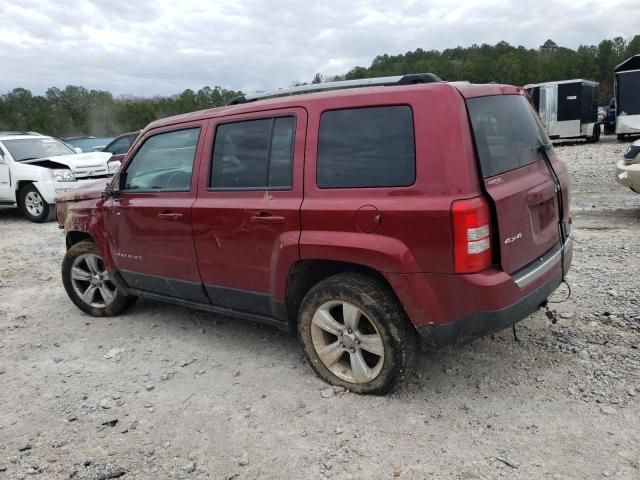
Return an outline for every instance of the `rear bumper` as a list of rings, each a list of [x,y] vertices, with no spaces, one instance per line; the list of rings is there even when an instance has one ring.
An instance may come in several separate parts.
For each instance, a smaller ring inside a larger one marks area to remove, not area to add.
[[[616,120],[616,124],[615,131],[616,134],[640,134],[640,115],[619,115]]]
[[[564,260],[564,273],[568,272],[572,258],[572,241],[570,237],[562,248],[558,245],[531,264],[512,275],[496,269],[490,269],[476,274],[464,275],[443,275],[423,274],[387,275],[388,280],[404,306],[409,317],[426,345],[436,347],[462,342],[503,329],[525,318],[540,308],[551,294],[561,284],[563,270],[560,263]]]
[[[427,326],[417,327],[418,332],[426,346],[432,348],[461,343],[504,329],[522,320],[538,310],[562,282],[561,272],[527,295],[512,304],[498,310],[480,311],[456,322],[438,326]]]

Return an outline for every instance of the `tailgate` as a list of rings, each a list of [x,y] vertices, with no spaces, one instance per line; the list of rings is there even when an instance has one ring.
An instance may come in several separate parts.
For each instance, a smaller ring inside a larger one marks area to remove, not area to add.
[[[558,161],[552,153],[545,148],[550,142],[529,102],[522,95],[497,95],[467,99],[467,103],[485,190],[492,202],[497,224],[497,236],[501,267],[506,273],[513,273],[541,256],[560,241],[559,223],[561,219],[558,190],[555,176],[551,174],[550,165],[555,169],[561,186],[565,187],[568,179],[562,163]],[[553,163],[547,161],[548,157],[553,157]],[[564,210],[568,208],[567,200]],[[568,188],[563,193],[567,195]]]

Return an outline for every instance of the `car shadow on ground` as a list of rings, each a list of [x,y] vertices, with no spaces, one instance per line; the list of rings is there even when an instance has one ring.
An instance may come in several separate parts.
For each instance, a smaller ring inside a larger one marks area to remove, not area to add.
[[[144,329],[152,329],[156,338],[164,336],[167,341],[178,341],[174,332],[180,332],[185,343],[191,344],[204,335],[210,335],[211,348],[219,348],[220,342],[224,343],[237,355],[252,358],[259,352],[265,364],[273,363],[286,366],[284,371],[301,371],[303,376],[316,376],[304,357],[301,344],[295,336],[269,325],[186,308],[141,298],[125,316],[135,323],[144,322]],[[518,327],[522,342],[516,342],[510,329],[464,344],[435,350],[419,349],[413,372],[393,390],[391,397],[401,399],[420,390],[428,389],[447,397],[458,393],[466,396],[479,394],[479,384],[485,381],[489,374],[508,379],[512,375],[513,365],[520,362],[526,362],[533,344],[529,337],[536,337],[537,333],[531,333],[531,327],[523,324]],[[329,387],[318,377],[316,382],[312,382],[313,388],[321,389]],[[300,378],[299,388],[308,388],[309,382]],[[276,383],[284,383],[284,379],[276,379]],[[269,349],[265,351],[265,343],[269,344]],[[234,368],[230,362],[227,368]],[[275,376],[283,374],[282,369]],[[303,369],[296,370],[302,364]],[[493,383],[501,383],[499,379]]]
[[[23,219],[26,223],[28,221],[23,215],[20,209],[14,207],[0,206],[0,220],[9,219]]]

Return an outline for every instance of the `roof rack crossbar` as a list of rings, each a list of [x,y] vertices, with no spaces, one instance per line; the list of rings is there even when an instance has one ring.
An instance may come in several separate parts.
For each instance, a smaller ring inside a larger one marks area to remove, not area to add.
[[[425,73],[421,74],[411,74],[395,76],[381,77],[329,82],[304,85],[235,97],[227,105],[235,105],[270,98],[274,98],[309,93],[333,90],[374,86],[393,86],[426,83],[443,82],[439,77],[431,73]]]

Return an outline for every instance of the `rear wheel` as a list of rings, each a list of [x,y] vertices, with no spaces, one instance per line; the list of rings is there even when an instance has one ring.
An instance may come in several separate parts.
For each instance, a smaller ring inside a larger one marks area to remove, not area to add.
[[[53,205],[47,203],[33,183],[22,188],[19,195],[19,200],[21,208],[26,218],[35,223],[42,223],[47,222],[53,219],[54,213]]]
[[[409,325],[401,305],[387,286],[377,279],[359,274],[347,273],[329,277],[312,288],[305,297],[300,308],[299,321],[299,332],[306,356],[311,366],[321,378],[332,385],[341,386],[357,393],[384,394],[391,390],[396,383],[402,380],[409,370],[415,356],[417,345],[415,330]]]
[[[95,243],[88,241],[83,241],[72,246],[65,255],[62,266],[62,279],[67,294],[76,306],[90,315],[98,317],[113,316],[120,314],[132,305],[137,297],[128,296],[118,289],[112,280],[111,274],[107,271],[100,253]]]

